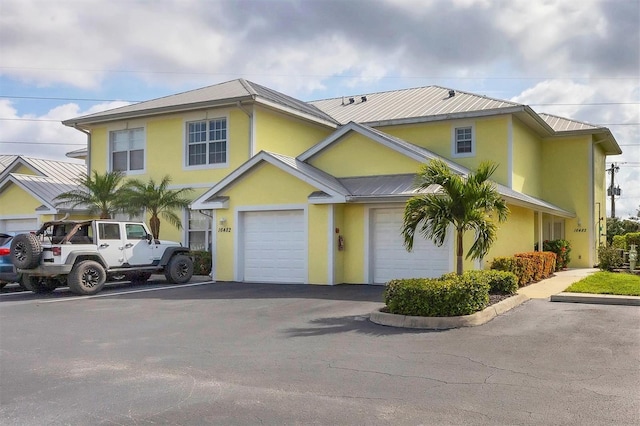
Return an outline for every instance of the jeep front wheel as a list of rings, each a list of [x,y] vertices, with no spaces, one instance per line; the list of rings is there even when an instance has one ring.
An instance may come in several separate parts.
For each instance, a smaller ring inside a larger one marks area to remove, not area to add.
[[[180,254],[176,254],[169,261],[165,269],[165,276],[167,281],[171,283],[176,283],[180,284],[188,282],[192,278],[193,272],[193,262],[190,257]]]
[[[17,268],[26,269],[36,268],[39,264],[43,249],[41,244],[37,237],[32,233],[16,235],[11,242],[10,251],[10,259]]]
[[[73,293],[83,295],[92,295],[98,293],[104,286],[106,279],[106,272],[100,263],[90,260],[86,260],[77,263],[72,269],[69,274],[67,280],[69,288]]]
[[[44,294],[53,292],[58,286],[58,281],[53,278],[49,278],[34,276],[23,274],[21,278],[21,282],[22,287],[28,290],[38,294]]]

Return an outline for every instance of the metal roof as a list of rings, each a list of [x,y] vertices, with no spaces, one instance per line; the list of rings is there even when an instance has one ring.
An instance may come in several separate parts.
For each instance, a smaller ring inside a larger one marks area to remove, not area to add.
[[[21,166],[25,166],[34,172],[34,174],[55,179],[61,182],[75,182],[76,179],[86,173],[86,165],[82,163],[81,164],[61,161],[43,159],[21,156],[14,156],[13,161],[5,166],[0,172],[0,181],[10,173],[17,171]],[[9,156],[4,156],[8,158]]]
[[[335,120],[315,106],[268,88],[243,79],[237,79],[231,81],[151,100],[79,117],[63,121],[64,125],[73,126],[77,124],[87,124],[140,116],[204,108],[250,100],[267,103],[272,106],[284,108],[300,114],[314,117],[321,120],[336,124]]]
[[[604,128],[590,124],[573,120],[566,118],[544,113],[537,114],[556,132],[570,131],[587,130],[593,130],[604,129]]]
[[[54,207],[56,203],[53,199],[64,192],[66,192],[77,189],[79,186],[69,181],[62,182],[54,178],[39,176],[14,173],[11,173],[8,180],[12,181],[25,189],[50,206]]]
[[[362,123],[376,123],[425,117],[435,117],[452,118],[452,116],[482,111],[497,111],[508,108],[517,108],[522,109],[524,105],[508,101],[496,99],[437,86],[422,87],[398,90],[327,99],[309,102],[341,123],[345,124],[351,121]],[[352,98],[354,103],[349,103]]]
[[[13,163],[18,156],[16,155],[0,155],[0,173],[1,173],[12,163]]]

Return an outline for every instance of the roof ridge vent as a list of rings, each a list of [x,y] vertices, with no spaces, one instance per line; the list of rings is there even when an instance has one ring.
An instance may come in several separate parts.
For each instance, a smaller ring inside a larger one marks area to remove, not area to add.
[[[456,94],[455,90],[451,89],[448,91],[449,97],[450,98],[451,98],[455,96]]]

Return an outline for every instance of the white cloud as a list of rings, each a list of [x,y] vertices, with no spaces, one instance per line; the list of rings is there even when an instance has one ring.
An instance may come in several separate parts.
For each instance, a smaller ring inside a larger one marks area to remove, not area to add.
[[[80,110],[78,104],[70,103],[58,106],[39,116],[28,114],[20,115],[10,101],[5,99],[0,99],[0,139],[0,153],[29,156],[51,159],[66,160],[65,153],[86,147],[86,136],[77,130],[65,126],[60,122],[66,119],[127,105],[127,102],[111,102],[95,105],[85,111]]]

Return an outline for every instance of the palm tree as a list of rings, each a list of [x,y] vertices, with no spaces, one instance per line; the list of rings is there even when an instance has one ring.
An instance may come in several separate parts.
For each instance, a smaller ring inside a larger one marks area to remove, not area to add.
[[[169,176],[165,176],[158,185],[152,178],[146,183],[136,179],[130,180],[124,185],[124,198],[128,206],[127,210],[131,213],[137,213],[146,208],[150,216],[149,224],[154,239],[158,239],[160,230],[160,216],[179,229],[183,228],[181,218],[173,211],[177,209],[187,208],[191,200],[183,196],[193,190],[190,188],[185,188],[177,190],[167,189],[171,180]]]
[[[92,175],[87,174],[83,175],[76,179],[79,188],[61,194],[55,197],[56,205],[70,204],[72,209],[80,205],[85,206],[91,214],[95,214],[99,213],[101,219],[109,219],[118,211],[122,210],[122,191],[121,184],[124,176],[122,172],[118,171],[107,172],[100,174],[94,170]]]
[[[463,274],[463,237],[465,231],[474,230],[477,237],[465,258],[478,259],[484,257],[495,240],[497,227],[494,221],[490,219],[491,212],[496,212],[498,221],[503,223],[507,218],[509,211],[504,201],[489,179],[498,166],[488,162],[483,162],[474,173],[470,173],[466,178],[452,171],[443,160],[433,160],[422,166],[416,178],[416,187],[421,190],[425,190],[431,185],[439,185],[442,190],[435,193],[415,196],[408,201],[405,207],[402,232],[406,249],[411,252],[416,231],[439,246],[444,243],[449,226],[453,225],[456,234],[457,274]]]

